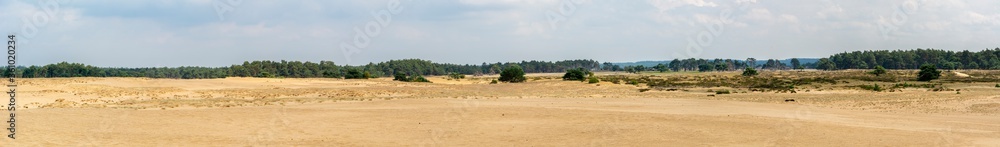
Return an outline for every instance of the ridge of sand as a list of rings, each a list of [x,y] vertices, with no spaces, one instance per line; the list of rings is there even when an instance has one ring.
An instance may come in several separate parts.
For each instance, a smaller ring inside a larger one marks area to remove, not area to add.
[[[984,83],[954,84],[946,86],[962,90],[960,95],[953,92],[930,92],[924,89],[906,89],[902,92],[882,93],[846,90],[802,91],[798,93],[738,93],[708,97],[706,90],[637,92],[641,87],[603,82],[599,85],[548,78],[531,79],[527,84],[486,84],[490,78],[450,80],[439,77],[428,77],[436,83],[404,83],[384,79],[358,80],[326,79],[275,79],[239,78],[188,80],[132,78],[76,78],[26,79],[19,85],[20,103],[28,108],[18,109],[18,139],[0,141],[1,146],[341,146],[687,146],[1000,146],[1000,90]],[[782,102],[795,98],[798,102]]]

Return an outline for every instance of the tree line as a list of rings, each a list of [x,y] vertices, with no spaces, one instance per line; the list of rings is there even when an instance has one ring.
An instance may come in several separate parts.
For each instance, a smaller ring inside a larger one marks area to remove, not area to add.
[[[395,60],[358,66],[338,65],[331,61],[310,62],[292,61],[247,61],[227,67],[172,67],[128,68],[98,67],[77,63],[63,62],[41,66],[19,67],[12,73],[23,78],[72,77],[138,77],[161,78],[196,79],[235,77],[275,77],[298,78],[360,78],[389,77],[399,74],[416,76],[421,75],[434,75],[465,74],[470,75],[497,74],[504,68],[514,65],[521,67],[526,73],[562,72],[568,69],[582,68],[591,69],[601,68],[599,62],[592,60],[569,60],[552,62],[542,61],[529,61],[502,63],[494,63],[478,65],[467,65],[436,63],[427,60],[413,59],[405,59],[403,60]],[[3,70],[3,75],[10,75],[11,71]]]
[[[623,71],[634,73],[645,71],[698,71],[702,72],[719,71],[733,71],[749,69],[782,70],[812,68],[824,70],[851,69],[873,69],[879,66],[889,69],[916,69],[925,64],[932,65],[942,69],[1000,69],[1000,48],[975,52],[967,51],[950,51],[935,49],[860,51],[839,53],[813,63],[801,64],[798,59],[792,59],[790,66],[776,59],[770,59],[766,61],[758,61],[754,57],[745,60],[727,59],[677,59],[650,67],[641,65],[624,67],[607,62],[603,63],[593,60],[537,61],[528,61],[501,63],[483,63],[479,65],[436,63],[427,60],[415,59],[394,60],[357,66],[337,65],[331,61],[310,62],[292,61],[248,61],[226,67],[159,67],[135,68],[96,67],[79,63],[71,63],[63,62],[41,66],[19,67],[14,72],[18,77],[27,78],[66,77],[138,77],[161,78],[195,79],[235,77],[275,77],[298,78],[363,78],[403,76],[442,75],[456,74],[473,75],[498,74],[506,68],[516,65],[525,73],[551,73],[564,72],[571,69],[583,69],[589,71]],[[2,70],[5,76],[11,74],[10,71]]]
[[[849,69],[872,69],[878,66],[881,66],[887,69],[916,69],[925,64],[933,65],[942,69],[946,69],[950,70],[957,69],[989,69],[993,70],[1000,69],[1000,47],[993,49],[988,49],[976,52],[972,52],[967,50],[961,51],[951,51],[936,49],[898,50],[859,51],[839,53],[826,58],[821,59],[816,64],[816,68],[824,70]]]

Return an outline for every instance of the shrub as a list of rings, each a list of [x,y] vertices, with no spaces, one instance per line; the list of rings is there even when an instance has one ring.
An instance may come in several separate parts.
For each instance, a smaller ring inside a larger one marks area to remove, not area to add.
[[[410,82],[426,82],[430,83],[431,82],[423,77],[423,76],[418,75],[416,76],[410,77]]]
[[[932,80],[937,79],[940,77],[941,71],[938,71],[935,65],[931,64],[925,64],[920,67],[920,70],[918,74],[918,81],[928,81]]]
[[[406,74],[401,73],[397,73],[394,75],[394,79],[392,80],[397,81],[408,81],[406,75]]]
[[[995,86],[996,88],[1000,88],[1000,84],[996,84]]]
[[[632,79],[633,80],[630,80],[626,83],[632,85],[637,85],[640,83],[636,80]]]
[[[720,90],[715,92],[717,94],[731,94],[731,92],[727,90]]]
[[[884,89],[877,84],[872,85],[874,86],[864,85],[857,86],[863,89],[868,90],[879,92],[883,91]]]
[[[464,79],[465,77],[465,75],[463,74],[456,73],[452,72],[454,73],[449,73],[448,77],[452,79]]]
[[[755,76],[759,74],[755,69],[751,68],[749,68],[749,67],[745,69],[742,74],[744,76]]]
[[[497,80],[493,80],[489,83],[492,84],[496,84],[499,82]]]
[[[371,75],[366,76],[366,73],[368,72],[363,72],[359,69],[353,68],[350,69],[349,68],[344,76],[345,79],[366,79]]]
[[[519,83],[526,81],[526,78],[524,77],[524,73],[523,69],[519,66],[515,64],[510,66],[502,70],[500,78],[498,80],[502,82]]]
[[[258,77],[267,78],[272,78],[275,77],[271,74],[267,72],[261,72],[258,76]]]
[[[586,77],[587,73],[581,68],[577,68],[579,69],[568,69],[562,78],[563,80],[582,81],[586,79]]]
[[[708,64],[702,64],[704,65],[699,65],[698,67],[698,71],[701,72],[710,72],[714,70],[716,66]]]
[[[394,76],[394,81],[411,82],[427,82],[429,83],[430,81],[420,75],[412,76],[408,76],[402,73],[396,73]]]
[[[870,74],[874,74],[876,76],[880,76],[887,73],[884,67],[883,67],[879,65],[877,66],[876,66],[874,70],[868,73]]]
[[[598,78],[594,77],[590,77],[588,83],[592,84],[595,83],[599,83],[600,81]]]

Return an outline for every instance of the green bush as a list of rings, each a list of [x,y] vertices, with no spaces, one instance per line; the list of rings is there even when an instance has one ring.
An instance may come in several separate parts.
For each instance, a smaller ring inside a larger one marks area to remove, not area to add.
[[[431,82],[422,76],[418,75],[414,77],[411,77],[410,82],[426,82],[430,83]]]
[[[354,68],[349,68],[344,76],[345,79],[367,79],[371,76],[367,72],[363,72],[362,70]]]
[[[265,78],[272,78],[275,76],[267,72],[261,72],[258,76],[258,77]]]
[[[996,84],[995,86],[996,88],[1000,88],[1000,84]]]
[[[698,67],[698,71],[701,72],[710,72],[714,70],[716,66],[708,64],[702,64],[704,65],[699,65]]]
[[[595,83],[599,83],[600,81],[598,78],[594,77],[590,77],[588,83],[592,84]]]
[[[884,89],[877,84],[872,85],[874,86],[866,85],[861,85],[857,87],[867,90],[869,90],[879,92],[880,92],[886,89]]]
[[[718,90],[720,91],[715,91],[716,94],[730,94],[732,93],[728,90]]]
[[[920,67],[920,70],[918,74],[918,81],[928,81],[940,78],[941,71],[938,71],[935,65],[931,64],[925,64]]]
[[[896,84],[892,87],[891,88],[928,88],[934,88],[941,84],[910,84],[905,82],[903,83],[898,83]]]
[[[749,67],[745,69],[742,74],[744,76],[755,76],[759,74],[755,69]]]
[[[396,73],[394,76],[394,81],[411,82],[426,82],[430,83],[430,81],[420,75],[412,76],[408,76],[402,73]]]
[[[465,77],[465,75],[463,74],[456,73],[452,72],[454,73],[449,73],[448,77],[452,79],[464,79]]]
[[[394,79],[392,80],[397,81],[408,81],[407,76],[406,78],[406,74],[401,73],[397,73],[394,75]]]
[[[504,68],[499,79],[498,80],[502,82],[518,83],[525,82],[526,80],[523,69],[519,66],[515,64],[511,65],[506,68]]]
[[[630,80],[626,83],[632,85],[637,85],[640,83],[636,80],[632,79],[633,80]]]
[[[496,84],[499,82],[497,80],[493,80],[489,83],[492,84]]]
[[[586,77],[587,73],[582,68],[578,68],[578,69],[568,69],[562,78],[563,80],[578,81],[582,81],[586,79]]]
[[[876,66],[874,70],[868,73],[870,74],[874,74],[876,76],[880,76],[887,73],[885,69],[885,68],[880,65]]]

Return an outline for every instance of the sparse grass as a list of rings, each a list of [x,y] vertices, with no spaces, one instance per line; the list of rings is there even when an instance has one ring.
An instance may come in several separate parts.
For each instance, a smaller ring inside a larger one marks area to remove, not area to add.
[[[595,77],[592,77],[588,78],[588,83],[591,84],[598,83],[601,81],[597,78]]]
[[[644,84],[653,89],[711,88],[716,87],[745,88],[751,91],[768,92],[772,91],[796,93],[797,87],[807,87],[816,91],[838,89],[860,89],[874,90],[874,83],[880,84],[878,88],[881,91],[887,91],[894,92],[901,89],[910,88],[926,88],[940,91],[949,89],[940,85],[944,83],[969,82],[991,82],[1000,81],[1000,71],[979,70],[965,71],[972,77],[945,76],[933,83],[919,82],[915,80],[917,76],[917,70],[886,70],[885,74],[878,76],[872,75],[866,70],[841,70],[839,71],[763,71],[759,75],[750,77],[742,76],[737,71],[723,72],[667,72],[663,73],[657,72],[642,72],[641,74],[611,75],[597,76],[602,81],[608,81],[619,84],[623,81],[627,84],[634,85]],[[859,82],[872,84],[863,87],[859,85],[837,85],[841,84],[849,84],[853,82]]]
[[[882,92],[884,90],[883,87],[882,87],[877,84],[872,84],[874,85],[861,85],[855,86],[862,89],[867,90],[878,92]]]

